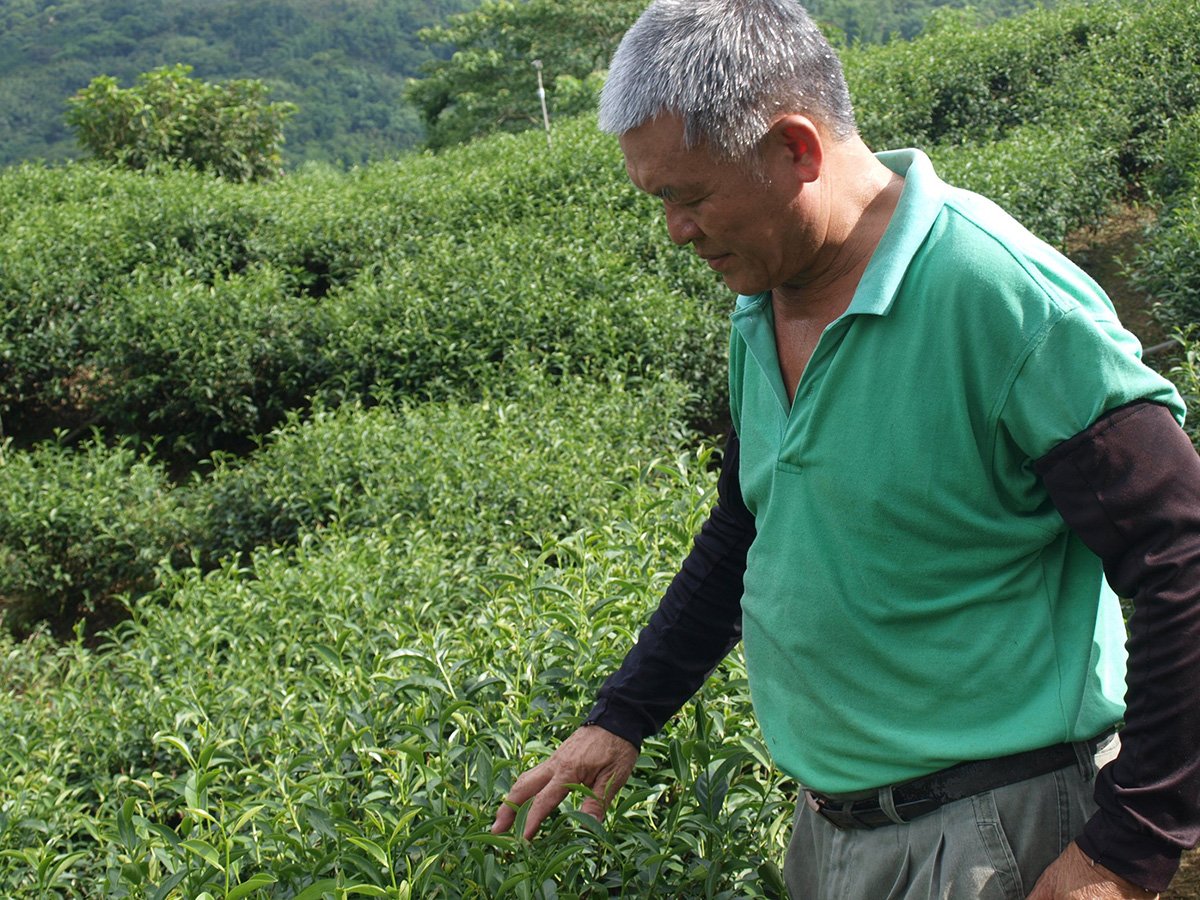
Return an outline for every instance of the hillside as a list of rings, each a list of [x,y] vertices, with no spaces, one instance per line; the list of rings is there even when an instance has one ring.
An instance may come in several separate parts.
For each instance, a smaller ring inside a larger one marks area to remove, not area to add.
[[[270,180],[237,183],[182,168],[137,172],[91,162],[0,167],[0,684],[0,897],[452,900],[456,898],[680,897],[776,899],[797,786],[773,765],[753,715],[743,657],[735,648],[686,708],[645,744],[639,765],[604,824],[578,814],[576,794],[533,843],[489,832],[498,802],[515,777],[576,726],[664,591],[714,500],[717,448],[727,409],[728,290],[702,259],[670,242],[659,205],[629,183],[617,142],[586,115],[556,120],[552,146],[536,131],[341,170],[307,165]],[[868,144],[924,147],[946,180],[985,193],[1096,274],[1124,312],[1158,300],[1153,323],[1169,332],[1200,320],[1200,7],[1192,0],[1091,0],[1028,13],[978,29],[950,14],[926,37],[847,49],[844,56]],[[1189,433],[1200,447],[1200,331],[1152,359],[1189,403]],[[1195,854],[1163,900],[1200,900]]]
[[[910,39],[920,34],[931,16],[940,8],[961,9],[969,7],[971,15],[983,23],[1028,11],[1034,8],[1054,6],[1053,0],[1046,2],[1039,0],[985,0],[981,2],[966,0],[807,0],[805,6],[813,16],[823,23],[831,24],[841,32],[849,43],[879,44],[895,39]]]
[[[289,161],[324,160],[346,165],[391,156],[419,142],[423,131],[414,111],[401,98],[403,84],[434,56],[416,37],[419,30],[478,4],[478,0],[101,0],[61,0],[5,0],[0,5],[0,165],[34,158],[60,160],[78,155],[73,138],[63,121],[66,99],[99,74],[113,75],[127,85],[140,73],[160,66],[181,63],[193,66],[195,77],[210,81],[259,78],[272,86],[272,99],[296,102],[300,111],[288,126],[286,155]]]
[[[477,8],[478,0],[141,0],[1,0],[0,5],[0,167],[31,158],[57,162],[80,154],[63,119],[67,99],[99,74],[115,76],[127,87],[139,73],[164,65],[189,64],[203,81],[258,78],[272,86],[272,99],[295,102],[300,109],[286,130],[285,160],[291,164],[312,159],[346,165],[391,157],[422,142],[426,130],[416,109],[403,96],[404,83],[437,55],[449,57],[454,44],[427,46],[417,37],[420,29],[446,22],[453,14]],[[813,14],[852,41],[872,42],[915,34],[937,7],[963,5],[961,0],[810,0]],[[511,57],[511,35],[480,42],[485,53],[501,48],[499,69],[486,77],[493,84],[512,70],[528,75],[527,59]],[[972,5],[974,15],[984,22],[1034,6],[1033,0],[980,0]],[[505,22],[503,12],[488,21]]]

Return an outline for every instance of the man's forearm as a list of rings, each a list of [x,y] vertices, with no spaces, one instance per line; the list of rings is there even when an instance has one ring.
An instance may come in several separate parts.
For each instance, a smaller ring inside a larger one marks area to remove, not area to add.
[[[637,745],[658,730],[687,700],[741,637],[741,599],[747,550],[754,537],[754,523],[742,500],[737,476],[739,447],[735,434],[727,442],[715,507],[695,540],[694,545],[645,628],[619,668],[604,684],[587,721],[597,724]]]
[[[1065,521],[1102,560],[1108,580],[1118,593],[1135,601],[1130,626],[1127,707],[1121,753],[1097,778],[1096,798],[1100,808],[1078,840],[1085,854],[1146,889],[1163,890],[1175,872],[1181,852],[1200,841],[1200,497],[1200,459],[1168,410],[1155,404],[1137,403],[1114,411],[1037,462],[1036,467]]]

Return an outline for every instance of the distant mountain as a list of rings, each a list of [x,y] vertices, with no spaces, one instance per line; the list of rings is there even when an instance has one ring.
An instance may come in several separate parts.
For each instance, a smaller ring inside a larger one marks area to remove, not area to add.
[[[66,99],[99,74],[113,75],[128,87],[139,74],[159,66],[181,63],[193,66],[193,76],[210,82],[255,77],[271,86],[271,100],[292,100],[300,110],[287,126],[284,152],[289,164],[312,159],[348,165],[394,155],[419,143],[424,135],[417,114],[402,97],[403,84],[433,55],[416,37],[420,28],[442,23],[449,15],[476,7],[481,0],[57,0],[0,0],[0,166],[26,159],[60,160],[80,155],[64,119]]]
[[[1054,6],[1054,0],[802,0],[811,15],[824,24],[831,25],[841,32],[849,43],[876,44],[898,39],[907,40],[921,33],[937,9],[964,10],[981,25],[1039,7]]]
[[[403,95],[404,86],[434,54],[417,37],[419,29],[444,23],[453,14],[475,9],[488,0],[56,0],[0,0],[0,166],[28,159],[57,161],[81,155],[64,120],[67,99],[97,75],[112,75],[128,87],[139,74],[164,65],[192,65],[193,76],[210,82],[253,77],[271,86],[270,99],[295,102],[299,112],[286,124],[285,162],[320,160],[346,165],[394,156],[421,143],[426,134],[419,114]],[[921,30],[938,8],[967,6],[981,23],[1040,5],[1053,5],[1051,0],[806,0],[813,15],[852,44],[910,38]],[[499,12],[483,17],[503,24],[515,17],[509,2]],[[483,49],[513,45],[510,35],[493,43],[483,38]],[[440,45],[434,49],[447,57],[455,48]],[[494,82],[494,76],[481,71],[474,74]]]

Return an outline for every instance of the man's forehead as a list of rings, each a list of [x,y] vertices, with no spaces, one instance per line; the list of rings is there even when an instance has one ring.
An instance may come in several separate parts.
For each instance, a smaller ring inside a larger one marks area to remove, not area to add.
[[[700,186],[700,180],[687,171],[685,167],[659,166],[639,164],[626,156],[626,169],[633,184],[640,190],[650,195],[669,202],[674,202],[697,191]]]
[[[672,114],[662,113],[621,134],[619,139],[622,148],[628,157],[630,152],[639,152],[646,149],[653,149],[659,152],[687,152],[684,125],[681,118]]]
[[[629,177],[638,188],[652,195],[669,201],[685,195],[699,184],[715,163],[704,149],[685,147],[682,124],[677,117],[660,117],[621,135],[620,143]]]

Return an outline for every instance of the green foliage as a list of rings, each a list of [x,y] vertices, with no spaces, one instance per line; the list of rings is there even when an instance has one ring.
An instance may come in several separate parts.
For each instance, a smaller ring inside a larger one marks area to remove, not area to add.
[[[13,419],[66,427],[91,416],[91,397],[79,389],[93,380],[87,368],[89,330],[94,309],[109,307],[140,271],[185,269],[202,281],[243,265],[242,243],[259,212],[253,189],[189,172],[170,172],[150,178],[121,170],[72,165],[52,170],[28,165],[0,172],[0,410],[12,429]]]
[[[341,176],[316,169],[273,183],[238,186],[189,173],[162,173],[153,180],[104,172],[88,190],[84,168],[71,167],[58,174],[28,167],[0,174],[0,193],[26,202],[26,217],[0,236],[0,303],[7,313],[0,328],[1,412],[12,425],[34,421],[68,427],[85,420],[138,436],[162,438],[163,449],[202,453],[211,448],[236,446],[269,429],[308,396],[369,398],[377,389],[422,397],[479,396],[532,364],[556,375],[643,377],[663,373],[696,387],[696,417],[713,418],[723,408],[727,294],[704,265],[671,247],[654,204],[639,197],[624,176],[615,142],[583,120],[565,123],[553,153],[533,134]]]
[[[1192,0],[1168,0],[1150,5],[1108,0],[1038,10],[980,29],[968,15],[940,15],[928,33],[913,41],[852,49],[843,55],[864,138],[874,148],[913,146],[927,148],[949,178],[997,200],[1048,240],[1061,244],[1067,232],[1093,225],[1122,193],[1132,190],[1162,162],[1163,142],[1172,121],[1184,118],[1200,103],[1200,42],[1195,41],[1200,15]]]
[[[256,80],[240,80],[218,85],[190,78],[191,66],[162,67],[139,76],[135,86],[123,90],[112,76],[99,76],[71,98],[67,118],[82,146],[94,157],[140,171],[158,164],[185,164],[237,182],[278,175],[284,122],[296,111],[292,103],[267,103],[268,86]]]
[[[295,540],[303,532],[337,522],[343,528],[413,527],[433,529],[443,540],[474,548],[517,540],[517,535],[550,533],[582,527],[602,502],[611,501],[628,487],[630,461],[644,460],[680,440],[679,414],[687,408],[685,388],[663,380],[634,390],[624,385],[571,379],[557,386],[532,372],[514,376],[502,393],[475,404],[456,401],[386,404],[369,408],[352,403],[335,410],[320,409],[304,420],[294,415],[246,460],[219,457],[214,473],[196,489],[201,549],[209,558]],[[556,486],[551,491],[531,490],[537,484]]]
[[[552,116],[568,116],[593,109],[601,81],[592,74],[605,68],[621,36],[647,4],[641,0],[484,0],[477,10],[453,16],[446,25],[421,31],[420,37],[428,46],[453,48],[453,56],[425,64],[423,78],[411,81],[405,95],[419,112],[427,130],[426,146],[437,149],[499,131],[518,131],[542,125],[534,60],[540,60],[544,68],[549,110]]]
[[[1200,42],[1196,38],[1200,24],[1200,8],[1188,0],[1164,0],[1151,4],[1122,4],[1111,14],[1112,30],[1087,58],[1079,60],[1080,69],[1067,73],[1066,85],[1077,84],[1086,72],[1110,71],[1109,79],[1095,79],[1098,89],[1084,106],[1082,92],[1060,96],[1062,116],[1093,114],[1099,124],[1118,128],[1124,176],[1137,179],[1162,164],[1164,142],[1174,122],[1185,119],[1200,107]]]
[[[1200,322],[1200,199],[1194,194],[1181,200],[1164,214],[1148,238],[1140,247],[1134,263],[1134,279],[1139,288],[1158,302],[1156,314],[1168,327],[1181,327]]]
[[[1154,198],[1168,206],[1187,201],[1187,197],[1200,191],[1200,109],[1194,109],[1191,113],[1170,120],[1166,125],[1166,133],[1159,152],[1160,162],[1153,170],[1147,173],[1147,185]]]
[[[59,0],[51,6],[31,0],[9,0],[0,9],[0,134],[0,166],[26,159],[62,160],[79,154],[63,119],[64,101],[102,71],[129,84],[138,74],[166,65],[189,64],[205,81],[258,80],[270,85],[272,97],[298,105],[298,111],[288,124],[288,144],[282,149],[286,162],[325,161],[344,166],[393,156],[421,142],[422,128],[415,110],[401,99],[405,81],[433,56],[417,39],[417,32],[475,4],[478,0],[380,0],[368,3],[330,3],[323,0],[207,0],[199,4],[185,0]]]
[[[967,5],[961,0],[807,0],[804,5],[811,15],[824,26],[832,26],[850,45],[883,43],[900,39],[911,39],[922,33],[927,33],[947,21],[945,13],[960,14],[975,22],[990,23],[1000,18],[1025,12],[1040,5],[1052,5],[1034,0],[974,0]]]
[[[1185,424],[1194,445],[1200,452],[1200,331],[1193,323],[1178,335],[1183,348],[1178,360],[1167,373],[1179,391],[1187,406],[1187,419]]]
[[[290,409],[303,403],[306,389],[322,382],[323,370],[317,347],[327,333],[321,322],[321,307],[308,297],[295,293],[289,275],[269,266],[259,266],[235,275],[217,275],[211,284],[196,281],[195,272],[168,271],[138,278],[107,308],[95,309],[88,343],[95,348],[85,369],[87,381],[80,385],[95,413],[108,425],[127,433],[153,434],[167,441],[174,450],[193,455],[269,430]]]
[[[973,190],[999,203],[1020,222],[1048,242],[1062,247],[1069,232],[1099,223],[1125,186],[1118,171],[1118,150],[1096,143],[1086,127],[1029,125],[1012,129],[1002,140],[938,147],[933,150],[933,161],[940,176],[950,184]]]
[[[934,32],[912,41],[858,49],[843,54],[863,138],[875,148],[990,142],[999,138],[1010,128],[1046,121],[1049,96],[1063,88],[1075,95],[1077,88],[1063,80],[1063,70],[1077,55],[1084,54],[1098,31],[1111,29],[1114,4],[1085,5],[1076,3],[1054,10],[1037,11],[981,29],[964,17],[945,18]],[[1110,77],[1108,72],[1090,69],[1079,94]]]
[[[1131,268],[1133,280],[1145,294],[1157,300],[1156,315],[1165,326],[1174,329],[1187,329],[1200,322],[1200,151],[1197,143],[1200,139],[1200,111],[1193,111],[1190,115],[1179,118],[1167,126],[1167,134],[1161,145],[1162,164],[1151,174],[1150,185],[1161,206],[1160,216],[1140,247]]]
[[[704,458],[682,458],[643,469],[632,490],[599,507],[589,531],[474,557],[472,549],[408,522],[386,529],[327,532],[286,554],[260,553],[244,568],[230,566],[204,576],[181,572],[162,587],[169,603],[141,605],[98,654],[74,645],[4,645],[0,663],[6,681],[24,687],[0,697],[0,727],[19,737],[18,751],[0,756],[0,883],[8,894],[25,894],[54,879],[56,889],[78,896],[222,894],[256,883],[281,896],[379,888],[387,896],[571,896],[600,888],[629,896],[772,897],[758,872],[764,858],[779,857],[790,816],[786,790],[753,732],[743,666],[735,654],[685,717],[646,746],[639,769],[605,826],[567,812],[553,820],[536,846],[487,833],[498,798],[516,774],[577,720],[597,682],[629,643],[713,496]],[[541,482],[523,486],[530,495],[549,489]]]
[[[42,443],[29,452],[15,451],[8,440],[0,446],[0,606],[10,627],[23,632],[42,620],[71,623],[83,612],[119,592],[143,591],[152,585],[155,568],[189,537],[184,514],[160,464],[138,453],[129,442],[108,447],[95,437],[76,450],[56,441]]]

